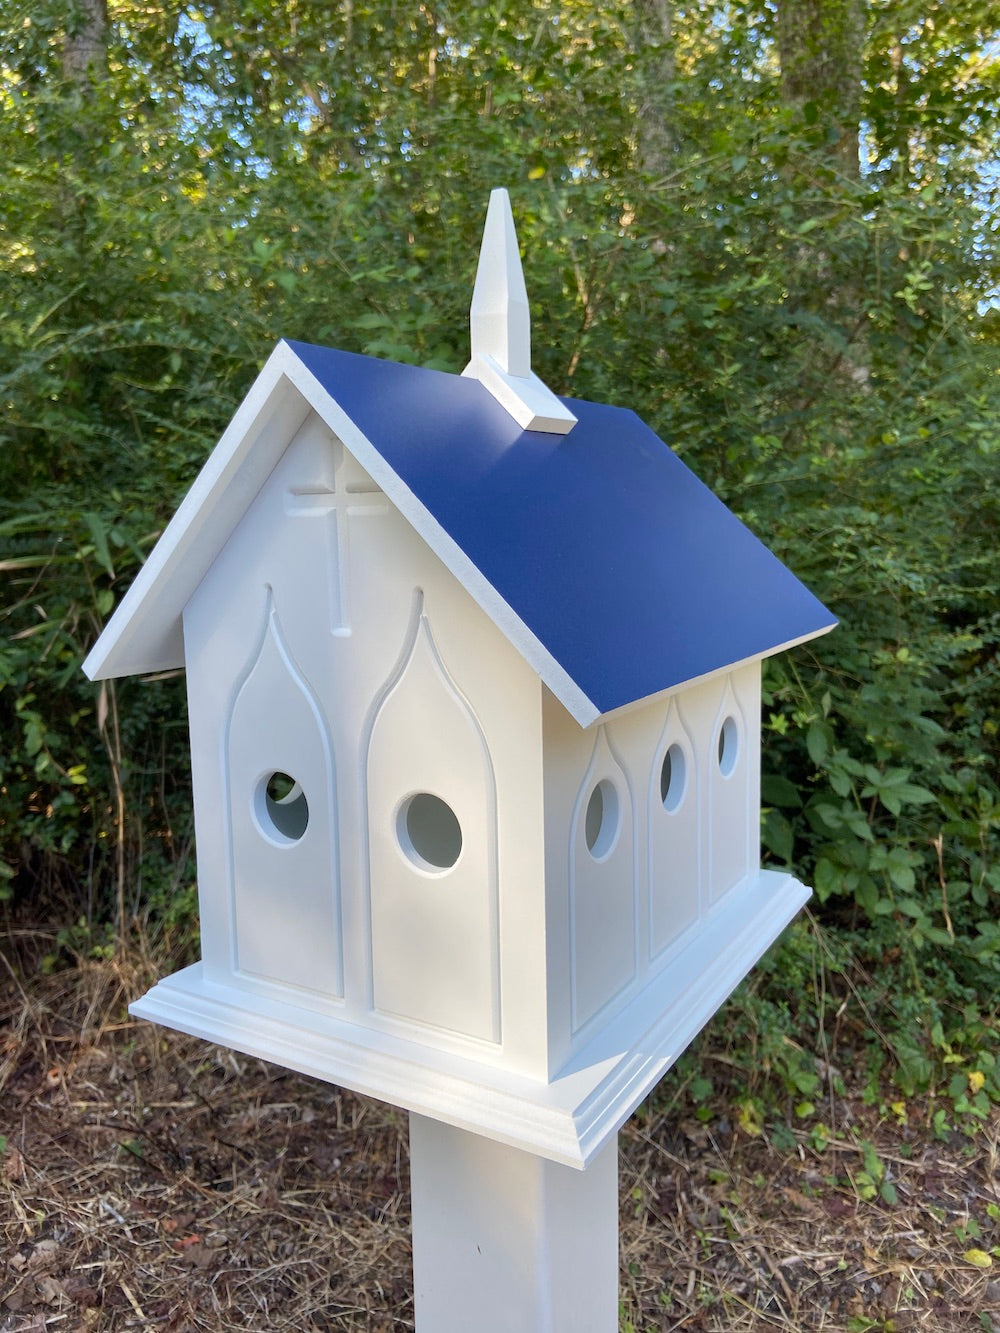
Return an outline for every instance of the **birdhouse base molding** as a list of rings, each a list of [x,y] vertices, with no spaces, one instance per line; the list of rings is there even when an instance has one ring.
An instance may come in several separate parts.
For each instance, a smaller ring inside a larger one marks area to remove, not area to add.
[[[134,1015],[394,1104],[419,1114],[571,1167],[584,1168],[613,1140],[619,1128],[809,898],[811,891],[789,874],[763,870],[729,892],[683,946],[627,1005],[614,1014],[548,1082],[526,1078],[476,1058],[445,1051],[340,1017],[312,1012],[294,1003],[293,990],[286,1001],[207,978],[200,962],[164,979],[129,1007]]]

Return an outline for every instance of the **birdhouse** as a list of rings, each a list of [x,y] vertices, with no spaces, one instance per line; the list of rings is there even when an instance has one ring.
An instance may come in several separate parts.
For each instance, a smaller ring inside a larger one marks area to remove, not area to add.
[[[160,982],[132,1007],[135,1014],[403,1106],[420,1116],[565,1166],[585,1168],[806,900],[809,891],[789,874],[759,868],[760,665],[763,658],[830,630],[834,618],[630,409],[555,397],[531,371],[527,300],[506,193],[492,196],[472,306],[472,361],[461,376],[292,341],[279,343],[84,665],[93,679],[185,667],[189,702],[202,961]]]

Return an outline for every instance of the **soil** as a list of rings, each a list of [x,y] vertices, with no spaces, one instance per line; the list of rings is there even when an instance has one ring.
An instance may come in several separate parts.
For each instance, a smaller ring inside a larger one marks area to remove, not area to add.
[[[409,1234],[407,1120],[401,1111],[129,1018],[125,1004],[151,980],[151,964],[135,960],[80,961],[49,977],[38,972],[38,930],[8,930],[0,943],[0,1292],[0,1330],[116,1333],[125,1329],[223,1333],[228,1330],[397,1333],[413,1327]],[[770,1132],[723,1105],[702,1121],[670,1092],[670,1076],[620,1134],[621,1324],[628,1333],[819,1330],[829,1333],[1000,1330],[1000,1213],[997,1185],[1000,1118],[973,1135],[935,1136],[914,1102],[873,1108],[851,1092],[823,1103],[828,1139],[818,1136],[814,1121]],[[883,1176],[872,1184],[873,1149]]]

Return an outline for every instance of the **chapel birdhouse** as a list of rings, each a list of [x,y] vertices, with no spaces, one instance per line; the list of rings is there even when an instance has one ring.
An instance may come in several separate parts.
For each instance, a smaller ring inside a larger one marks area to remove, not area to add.
[[[531,373],[527,301],[506,193],[493,192],[473,303],[471,362],[461,377],[291,341],[279,344],[85,664],[92,679],[186,667],[189,701],[203,961],[155,985],[132,1012],[561,1162],[584,1167],[809,897],[791,875],[759,869],[760,660],[831,629],[833,617],[631,410],[556,397]]]

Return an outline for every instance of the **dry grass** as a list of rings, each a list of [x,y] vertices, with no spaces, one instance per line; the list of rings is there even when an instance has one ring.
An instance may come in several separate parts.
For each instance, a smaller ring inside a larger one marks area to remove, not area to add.
[[[962,1259],[967,1248],[998,1242],[1000,1229],[989,1217],[986,1207],[997,1200],[998,1120],[973,1144],[935,1142],[897,1122],[880,1124],[877,1113],[842,1098],[837,1107],[842,1132],[819,1154],[803,1132],[794,1150],[779,1152],[766,1139],[733,1132],[724,1118],[710,1126],[634,1117],[623,1133],[620,1181],[623,1289],[635,1329],[695,1329],[713,1333],[881,1329],[886,1331],[992,1329],[991,1311],[1000,1330],[1000,1281]],[[892,1206],[858,1197],[864,1140],[874,1143],[899,1198]],[[971,1218],[982,1225],[984,1240],[962,1239]]]
[[[30,930],[1,941],[0,1130],[8,1141],[0,1163],[0,1324],[1,1330],[170,1330],[276,1330],[389,1333],[412,1328],[406,1117],[387,1107],[127,1018],[124,1003],[150,979],[142,962],[88,963],[46,979],[36,976],[40,939]],[[711,1333],[888,1330],[1000,1329],[1000,1265],[982,1271],[963,1259],[964,1250],[998,1245],[1000,1229],[986,1211],[996,1194],[999,1121],[973,1140],[938,1141],[896,1115],[885,1119],[848,1096],[835,1102],[836,1136],[821,1154],[806,1137],[785,1151],[730,1124],[722,1112],[706,1125],[667,1113],[661,1096],[621,1132],[622,1329]],[[895,1206],[859,1200],[860,1141],[872,1141],[899,1195]],[[982,1229],[981,1239],[967,1238],[970,1220]]]

